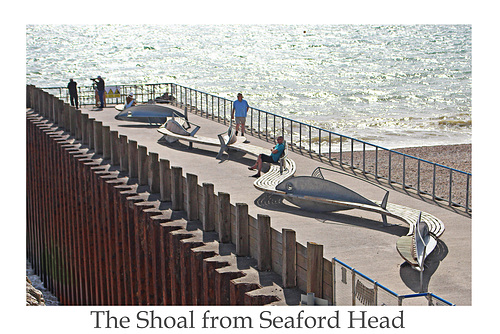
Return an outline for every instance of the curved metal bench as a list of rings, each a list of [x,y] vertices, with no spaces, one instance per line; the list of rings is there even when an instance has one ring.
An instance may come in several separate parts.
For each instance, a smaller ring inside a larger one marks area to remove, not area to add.
[[[339,173],[341,172],[319,167],[309,176],[303,176],[283,178],[276,184],[277,177],[275,172],[267,177],[267,173],[253,183],[259,190],[283,196],[288,201],[306,210],[328,212],[355,209],[367,210],[381,214],[384,225],[387,225],[387,217],[393,217],[406,223],[409,227],[408,234],[400,238],[396,246],[398,251],[405,261],[409,263],[413,268],[423,271],[423,264],[426,256],[431,253],[436,245],[436,240],[444,233],[445,227],[441,220],[431,214],[397,204],[388,203],[389,191],[373,183],[363,179],[359,178],[386,191],[382,201],[376,201],[368,199],[357,193],[337,183],[324,179],[321,169]]]
[[[183,140],[188,142],[191,149],[193,143],[195,143],[216,146],[220,146],[220,149],[216,157],[218,160],[224,152],[228,152],[228,146],[233,143],[237,143],[239,138],[233,135],[232,126],[230,125],[227,131],[217,135],[217,138],[205,137],[196,135],[196,134],[200,127],[196,125],[195,129],[190,132],[181,124],[174,119],[169,119],[156,130],[163,135],[167,141],[172,142],[178,140]]]
[[[276,186],[280,183],[288,179],[294,175],[296,170],[296,165],[294,161],[289,158],[285,156],[285,157],[280,158],[278,164],[271,164],[269,171],[261,175],[258,179],[254,181],[254,186],[258,189],[262,191],[270,192],[283,195],[284,193],[280,191],[276,190]]]

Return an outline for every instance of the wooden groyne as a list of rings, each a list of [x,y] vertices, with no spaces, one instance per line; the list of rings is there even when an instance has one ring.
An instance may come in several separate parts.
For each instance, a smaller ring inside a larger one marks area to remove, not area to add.
[[[214,193],[213,183],[198,184],[197,174],[183,174],[182,169],[132,140],[34,86],[27,86],[27,257],[45,284],[58,298],[63,305],[287,305],[299,303],[300,293],[313,292],[318,297],[332,301],[332,263],[324,259],[322,245],[310,243],[305,247],[296,242],[294,230],[277,231],[271,228],[270,217],[265,215],[249,216],[246,203],[231,203],[229,193]]]

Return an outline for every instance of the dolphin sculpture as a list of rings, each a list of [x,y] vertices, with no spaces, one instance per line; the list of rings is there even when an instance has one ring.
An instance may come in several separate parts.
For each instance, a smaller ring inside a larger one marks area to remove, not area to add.
[[[154,124],[162,124],[166,122],[168,117],[172,117],[183,118],[187,119],[186,115],[170,107],[162,105],[154,104],[140,104],[123,109],[123,105],[119,105],[115,107],[119,112],[115,117],[115,119],[123,121],[130,121],[147,123]]]

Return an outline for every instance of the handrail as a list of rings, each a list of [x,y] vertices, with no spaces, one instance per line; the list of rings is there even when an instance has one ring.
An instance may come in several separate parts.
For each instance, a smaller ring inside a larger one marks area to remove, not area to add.
[[[462,207],[466,213],[471,214],[471,180],[472,174],[460,170],[403,153],[329,130],[325,129],[254,107],[250,107],[249,116],[248,133],[267,140],[279,135],[284,136],[292,149],[304,150],[330,162],[336,161],[341,166],[346,166],[352,170],[361,169],[363,174],[372,175],[377,179],[385,180],[390,184],[399,184],[405,189],[413,189],[419,194],[431,196],[433,200],[446,201],[450,207]],[[174,83],[145,83],[143,84],[113,85],[121,88],[121,95],[115,102],[123,103],[127,92],[135,90],[139,102],[144,102],[163,92],[171,94],[175,99],[172,103],[181,108],[187,109],[218,122],[225,124],[230,121],[230,117],[233,101],[226,98]],[[95,95],[92,86],[79,86],[81,105],[90,104]],[[408,161],[414,161],[417,165],[416,179],[412,185],[408,183],[407,167]],[[456,178],[464,181],[465,189],[459,189],[460,199],[453,198],[453,183]],[[69,95],[65,87],[44,87],[47,91],[58,90],[59,98],[69,102]],[[375,165],[370,172],[366,167],[366,151],[375,151]],[[449,185],[447,192],[437,194],[438,177],[442,183]],[[402,159],[403,168],[396,170],[391,164],[396,159]],[[361,153],[361,167],[356,167],[354,161],[354,153]],[[386,174],[380,168],[383,161],[382,155],[388,155]],[[423,179],[422,174],[427,166],[431,166],[430,177]],[[317,140],[317,151],[313,147],[313,136],[318,133]],[[327,143],[326,153],[322,151],[322,143]],[[351,155],[349,160],[344,159],[344,155]],[[350,148],[346,149],[345,145],[350,143]],[[356,151],[355,146],[363,146]],[[338,152],[334,149],[338,144]],[[336,159],[333,154],[339,155]],[[213,103],[216,98],[218,103]],[[269,117],[274,118],[270,122]]]
[[[433,298],[438,300],[444,304],[450,306],[454,306],[456,305],[430,292],[401,295],[393,291],[376,281],[362,273],[345,263],[334,257],[332,259],[332,263],[335,267],[336,262],[348,270],[350,270],[353,275],[356,275],[361,277],[373,284],[374,287],[381,288],[392,296],[399,306],[402,306],[403,300],[413,298],[422,297],[426,297],[428,300],[428,306],[434,305],[431,302]],[[334,301],[335,299],[335,293],[343,293],[340,291],[336,291],[335,273],[333,276],[334,278],[333,286],[334,292]],[[353,301],[355,296],[354,296],[356,292],[351,288],[349,292],[353,294],[352,299]],[[375,304],[380,301],[375,300]]]

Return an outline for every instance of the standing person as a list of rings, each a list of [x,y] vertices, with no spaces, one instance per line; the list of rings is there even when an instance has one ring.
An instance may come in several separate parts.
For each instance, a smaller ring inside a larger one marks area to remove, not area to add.
[[[97,79],[97,89],[99,97],[100,103],[101,103],[100,107],[103,108],[105,107],[105,83],[101,76],[98,76]]]
[[[71,78],[69,83],[68,84],[67,88],[68,88],[70,96],[70,102],[71,106],[75,106],[77,110],[78,108],[78,100],[77,83]]]
[[[97,88],[97,79],[93,78],[91,78],[92,82],[92,89],[94,90],[95,102],[95,106],[98,107],[99,107],[99,96]]]
[[[257,160],[253,166],[247,168],[250,170],[254,170],[257,169],[257,173],[252,177],[260,177],[261,175],[262,164],[263,162],[274,163],[278,162],[278,161],[282,154],[285,149],[284,142],[284,138],[283,136],[279,136],[278,138],[277,136],[277,142],[276,146],[272,149],[271,150],[271,154],[269,155],[263,154],[259,154]]]
[[[234,134],[238,135],[238,130],[241,124],[241,132],[243,137],[244,135],[246,118],[249,107],[247,101],[243,99],[243,95],[240,93],[238,93],[237,98],[237,100],[233,102],[233,107],[231,117],[233,119],[235,119],[236,125],[236,133]]]

